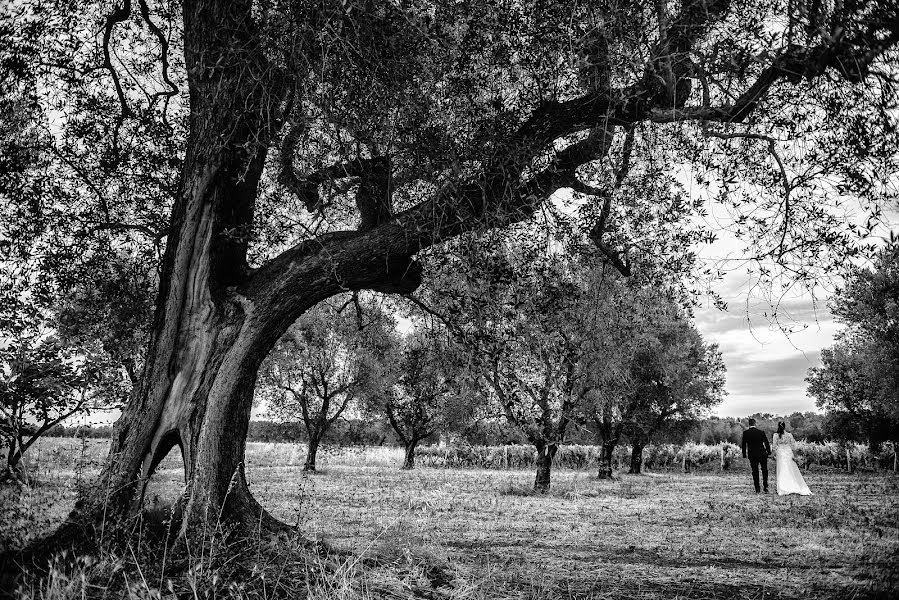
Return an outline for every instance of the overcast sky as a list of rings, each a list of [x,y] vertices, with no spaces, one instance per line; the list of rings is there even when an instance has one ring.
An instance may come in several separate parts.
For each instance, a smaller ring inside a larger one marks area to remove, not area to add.
[[[798,411],[816,410],[814,400],[805,395],[807,370],[820,364],[820,350],[833,344],[835,334],[840,327],[833,319],[825,303],[820,300],[816,302],[808,295],[785,299],[779,305],[777,321],[771,319],[771,303],[750,297],[751,280],[744,271],[730,273],[716,290],[728,303],[726,312],[709,305],[695,309],[696,325],[706,340],[718,343],[727,369],[727,396],[715,412],[722,416],[744,416],[757,412],[767,412],[783,415]],[[786,334],[783,329],[793,330]]]
[[[705,221],[719,236],[713,245],[699,248],[697,253],[705,260],[731,266],[722,280],[710,286],[727,304],[727,311],[722,311],[709,304],[695,309],[695,324],[706,340],[718,343],[727,368],[726,397],[715,413],[722,416],[744,416],[758,412],[786,415],[796,411],[816,411],[815,400],[806,395],[806,377],[810,368],[820,365],[820,350],[833,345],[835,335],[843,326],[835,321],[827,306],[832,291],[840,282],[836,279],[821,281],[813,293],[797,290],[779,299],[773,308],[771,300],[762,297],[765,290],[757,286],[757,280],[747,273],[747,265],[740,260],[749,254],[743,243],[736,240],[727,229],[729,219],[719,206],[707,201],[708,216]],[[848,205],[845,217],[855,220],[860,218]]]

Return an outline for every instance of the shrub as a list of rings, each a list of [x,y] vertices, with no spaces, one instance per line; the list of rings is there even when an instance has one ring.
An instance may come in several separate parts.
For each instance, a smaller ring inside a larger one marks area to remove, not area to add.
[[[536,467],[537,452],[532,445],[478,446],[462,444],[457,446],[424,446],[417,451],[417,461],[421,466],[451,468],[520,469]],[[741,456],[740,446],[724,441],[713,445],[689,442],[680,446],[668,443],[647,445],[643,452],[643,465],[649,470],[688,469],[730,469]],[[893,469],[896,447],[892,444],[884,444],[879,454],[871,453],[867,445],[851,443],[847,445],[834,442],[818,443],[799,441],[796,445],[796,458],[801,467],[846,468],[846,451],[848,447],[854,468],[873,469]],[[597,464],[600,456],[600,446],[572,444],[562,446],[554,458],[553,467],[575,469],[587,469]],[[631,446],[618,445],[613,455],[613,463],[619,470],[630,462]]]

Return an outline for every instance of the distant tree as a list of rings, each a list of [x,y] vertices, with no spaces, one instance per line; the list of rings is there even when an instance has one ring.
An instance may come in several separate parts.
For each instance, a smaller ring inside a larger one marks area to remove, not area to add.
[[[394,384],[380,395],[379,404],[395,433],[402,443],[405,451],[403,469],[414,469],[415,448],[422,440],[451,427],[459,427],[465,419],[465,408],[458,395],[459,388],[454,379],[447,333],[433,323],[433,319],[424,319],[415,330],[402,340],[398,359],[393,369]]]
[[[738,444],[743,433],[743,427],[738,420],[732,417],[709,417],[698,422],[690,433],[690,439],[699,444],[718,444],[722,442],[729,442],[733,444]]]
[[[657,337],[658,329],[671,321],[679,309],[672,289],[664,286],[656,286],[650,281],[631,278],[626,281],[609,300],[602,310],[604,316],[598,320],[597,338],[602,340],[602,347],[596,347],[591,354],[592,363],[589,369],[589,401],[582,406],[583,421],[591,426],[600,447],[598,478],[610,478],[613,472],[612,463],[615,450],[628,430],[642,419],[647,422],[647,427],[652,427],[652,407],[654,387],[662,378],[660,356],[653,356],[653,347],[658,351],[662,347]],[[667,395],[659,394],[659,411],[665,414],[664,421],[670,408]]]
[[[830,348],[821,349],[822,366],[811,369],[807,378],[809,394],[817,399],[818,406],[839,417],[832,418],[828,427],[829,433],[838,439],[850,440],[858,438],[858,432],[862,432],[872,450],[877,451],[883,441],[899,439],[899,418],[894,410],[899,401],[897,389],[889,386],[894,382],[896,366],[884,352],[883,346],[865,338],[865,334],[841,335],[836,344]]]
[[[468,257],[466,263],[447,270],[436,292],[445,322],[462,352],[468,355],[466,371],[487,405],[493,407],[494,414],[501,414],[538,452],[534,489],[542,493],[550,489],[552,462],[570,429],[578,426],[579,408],[602,379],[594,373],[614,370],[605,354],[615,343],[606,333],[610,325],[617,327],[609,308],[616,306],[615,295],[621,293],[620,273],[589,257],[574,258],[548,251],[532,237],[491,245],[488,240],[479,240],[481,246]]]
[[[827,436],[826,429],[826,418],[824,414],[809,411],[803,413],[799,412],[795,412],[781,420],[786,422],[795,438],[812,442],[824,442]]]
[[[893,244],[882,250],[870,268],[855,268],[847,278],[845,287],[834,296],[831,303],[832,311],[845,326],[833,347],[822,350],[822,366],[811,369],[807,378],[809,394],[816,398],[819,408],[842,414],[839,420],[847,427],[843,437],[852,435],[852,430],[857,428],[864,432],[872,449],[876,451],[884,440],[899,440],[899,244]]]
[[[301,419],[307,434],[307,453],[304,470],[315,471],[318,450],[324,436],[331,427],[362,394],[365,387],[376,383],[378,371],[377,358],[369,342],[373,339],[374,321],[385,316],[362,310],[358,297],[354,296],[350,299],[339,297],[321,304],[304,315],[288,329],[263,364],[259,385],[259,397],[268,404],[268,412],[282,421]]]
[[[19,335],[13,338],[0,336],[0,439],[6,450],[6,459],[0,474],[0,481],[16,480],[24,482],[28,478],[22,466],[22,459],[27,450],[41,437],[68,418],[76,415],[89,413],[93,409],[112,407],[124,400],[127,390],[121,377],[117,377],[116,367],[99,348],[64,346],[57,338],[42,332],[32,332],[32,335]]]
[[[692,419],[707,415],[709,410],[720,403],[725,393],[725,366],[716,344],[706,344],[697,330],[679,314],[674,319],[659,324],[647,335],[633,357],[631,365],[631,401],[637,405],[625,427],[632,449],[630,473],[641,473],[643,449],[659,429],[672,419]]]

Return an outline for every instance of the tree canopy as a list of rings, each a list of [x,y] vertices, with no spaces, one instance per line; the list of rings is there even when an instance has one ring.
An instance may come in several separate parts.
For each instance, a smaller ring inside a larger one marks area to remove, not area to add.
[[[870,268],[856,267],[844,286],[832,300],[832,308],[835,315],[845,326],[833,347],[822,349],[822,366],[808,370],[808,393],[816,398],[819,407],[843,417],[833,434],[844,439],[853,439],[860,436],[867,437],[873,449],[888,440],[896,441],[899,430],[899,248],[895,244],[884,249]]]

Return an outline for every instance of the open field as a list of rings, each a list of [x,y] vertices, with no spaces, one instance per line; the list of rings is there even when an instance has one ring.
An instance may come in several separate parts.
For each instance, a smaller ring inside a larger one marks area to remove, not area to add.
[[[450,565],[474,597],[724,598],[891,597],[899,588],[899,478],[891,474],[809,473],[808,482],[817,495],[807,498],[755,495],[747,473],[687,475],[671,473],[621,477],[614,481],[598,481],[591,471],[562,470],[555,473],[552,493],[547,496],[530,496],[531,471],[424,469],[400,471],[401,452],[385,449],[323,456],[321,473],[302,475],[302,449],[286,444],[249,444],[247,473],[255,495],[276,517],[300,525],[306,534],[346,550],[380,556],[411,554]],[[87,484],[102,457],[103,445],[91,440],[46,440],[32,458],[32,470],[42,482],[29,491],[11,487],[0,490],[0,544],[15,544],[53,528],[71,504],[75,486]],[[181,473],[171,456],[156,476],[147,501],[164,505],[179,494]]]

